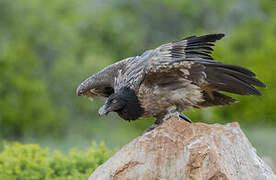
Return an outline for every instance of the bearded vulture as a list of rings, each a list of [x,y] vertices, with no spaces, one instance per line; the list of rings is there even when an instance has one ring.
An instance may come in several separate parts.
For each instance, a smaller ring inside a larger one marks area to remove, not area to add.
[[[99,110],[99,116],[112,111],[117,112],[120,117],[129,121],[141,118],[152,117],[156,118],[153,128],[160,124],[168,114],[177,112],[181,118],[189,121],[191,120],[181,113],[181,112],[190,108],[204,108],[212,106],[224,106],[237,101],[233,98],[220,92],[225,92],[243,95],[255,95],[260,96],[261,94],[254,86],[261,87],[265,87],[264,83],[255,78],[256,75],[251,71],[245,68],[235,65],[225,64],[215,61],[211,55],[215,41],[224,37],[224,34],[211,34],[202,36],[191,36],[177,42],[173,42],[162,45],[155,49],[145,51],[141,56],[129,57],[109,66],[82,82],[77,89],[77,95],[91,98],[98,96],[107,98],[105,103]]]

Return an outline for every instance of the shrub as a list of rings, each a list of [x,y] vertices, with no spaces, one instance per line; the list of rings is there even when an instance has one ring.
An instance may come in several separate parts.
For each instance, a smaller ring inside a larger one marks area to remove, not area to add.
[[[3,151],[0,154],[0,179],[11,180],[17,179],[24,180],[53,179],[63,180],[61,179],[87,179],[89,176],[95,169],[97,167],[104,162],[111,156],[112,152],[108,150],[102,142],[99,146],[93,142],[91,147],[84,151],[80,151],[75,148],[75,149],[70,150],[67,154],[63,154],[59,151],[55,151],[51,154],[47,148],[41,148],[39,145],[35,144],[24,145],[19,143],[9,143],[5,142]]]

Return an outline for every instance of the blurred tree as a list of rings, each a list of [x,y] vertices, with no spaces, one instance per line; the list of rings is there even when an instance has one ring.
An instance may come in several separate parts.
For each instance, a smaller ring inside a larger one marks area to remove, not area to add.
[[[40,28],[47,25],[45,21],[38,21],[34,15],[34,11],[39,11],[38,7],[34,8],[36,1],[30,1],[26,2],[16,1],[12,2],[8,1],[0,1],[0,10],[1,14],[0,21],[1,22],[0,31],[1,35],[0,40],[0,95],[1,99],[0,104],[0,131],[2,136],[9,139],[18,139],[22,138],[26,135],[38,136],[61,131],[61,126],[65,117],[64,108],[55,106],[52,98],[48,91],[49,87],[45,77],[47,76],[46,68],[48,63],[44,63],[46,58],[50,59],[55,54],[48,50],[53,46],[45,43],[45,36],[50,35],[47,33],[43,34]],[[52,41],[50,37],[46,37],[48,42]]]
[[[61,124],[64,117],[63,111],[58,111],[54,108],[52,99],[50,99],[47,91],[47,87],[45,83],[39,79],[39,70],[41,70],[41,62],[37,61],[37,56],[31,51],[27,41],[16,40],[7,42],[2,46],[2,52],[0,56],[0,94],[1,98],[0,105],[0,133],[6,137],[19,138],[27,134],[36,135],[40,135],[58,128]]]
[[[210,122],[219,122],[240,121],[243,125],[261,123],[276,125],[275,121],[276,113],[272,108],[276,101],[274,77],[276,73],[273,69],[275,64],[272,59],[276,58],[275,43],[276,26],[275,21],[275,4],[273,0],[244,0],[222,1],[218,0],[182,1],[178,0],[172,1],[165,0],[157,1],[151,0],[147,1],[121,0],[116,1],[82,0],[78,1],[70,0],[50,1],[34,0],[24,1],[16,0],[12,1],[0,0],[0,137],[20,139],[23,135],[50,135],[55,138],[75,133],[89,138],[100,138],[116,144],[115,139],[124,139],[135,136],[151,123],[150,120],[142,120],[129,124],[121,120],[116,116],[112,116],[110,121],[98,121],[97,110],[103,100],[96,100],[93,104],[84,98],[80,98],[75,95],[75,89],[82,80],[101,69],[107,65],[124,58],[141,54],[145,50],[155,47],[163,43],[178,39],[188,35],[221,32],[227,33],[227,37],[216,46],[215,57],[225,63],[232,63],[248,67],[255,71],[268,86],[268,90],[261,90],[264,94],[263,98],[253,97],[237,97],[241,102],[230,107],[209,109],[202,111],[191,111],[187,114],[194,120]],[[114,133],[106,130],[115,128]],[[57,132],[59,136],[53,136],[53,132]]]

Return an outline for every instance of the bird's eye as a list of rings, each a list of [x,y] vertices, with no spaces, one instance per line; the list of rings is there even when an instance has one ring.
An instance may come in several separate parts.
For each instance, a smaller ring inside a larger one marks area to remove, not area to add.
[[[113,103],[117,103],[119,101],[117,99],[113,99],[112,102]]]

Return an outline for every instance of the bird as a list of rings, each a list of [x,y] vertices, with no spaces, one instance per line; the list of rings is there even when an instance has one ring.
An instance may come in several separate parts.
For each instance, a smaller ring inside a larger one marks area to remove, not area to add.
[[[104,104],[99,110],[99,115],[105,115],[111,112],[115,112],[123,119],[129,121],[133,121],[138,119],[151,117],[155,118],[155,122],[149,129],[149,131],[160,125],[167,117],[173,114],[191,123],[191,120],[182,113],[189,109],[194,108],[201,109],[216,106],[225,106],[238,101],[229,95],[223,92],[241,95],[252,95],[261,96],[261,93],[255,87],[266,87],[264,83],[257,79],[255,73],[246,68],[240,66],[222,63],[213,59],[212,54],[214,43],[226,36],[222,33],[197,36],[191,36],[181,40],[164,44],[154,49],[145,51],[142,55],[127,58],[108,66],[102,70],[83,81],[78,87],[76,92],[78,96],[86,96],[91,99],[97,96],[107,98]]]

